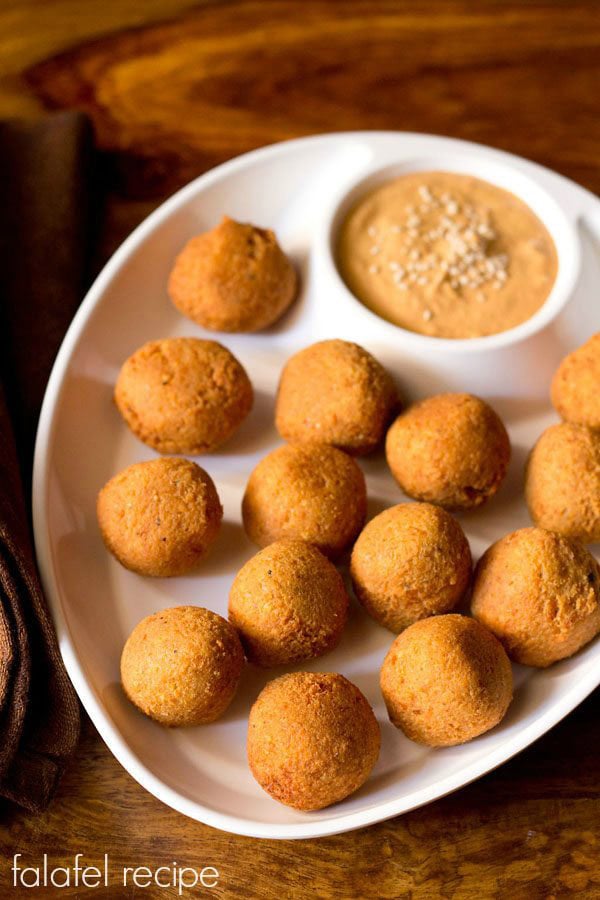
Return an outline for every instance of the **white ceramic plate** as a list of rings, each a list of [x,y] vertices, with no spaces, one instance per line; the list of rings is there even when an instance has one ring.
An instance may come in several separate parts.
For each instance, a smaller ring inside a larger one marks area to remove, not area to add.
[[[378,688],[378,669],[393,636],[370,620],[356,607],[338,650],[302,668],[342,672],[360,687],[374,707],[382,729],[382,753],[370,780],[359,792],[334,807],[308,815],[291,810],[270,799],[253,780],[246,763],[245,744],[248,709],[264,683],[278,673],[258,673],[248,666],[239,694],[221,722],[195,729],[165,730],[143,717],[125,700],[119,685],[119,657],[126,635],[141,618],[168,605],[199,604],[226,615],[228,590],[237,570],[254,552],[240,525],[240,501],[250,469],[279,441],[273,427],[273,394],[283,362],[294,350],[325,337],[345,337],[369,347],[395,374],[406,396],[413,399],[442,389],[475,391],[491,400],[508,425],[514,449],[510,475],[498,496],[484,509],[461,517],[476,559],[493,540],[529,522],[521,494],[522,469],[526,453],[542,430],[555,419],[547,399],[549,377],[562,355],[599,329],[600,202],[585,190],[544,169],[504,153],[454,140],[392,132],[340,134],[302,139],[256,151],[217,168],[187,186],[152,214],[123,244],[91,288],[66,337],[50,380],[39,425],[34,474],[34,515],[37,552],[65,663],[85,708],[113,753],[134,778],[161,800],[190,817],[231,832],[271,838],[311,837],[346,831],[396,815],[436,799],[486,773],[534,741],[568,713],[600,682],[600,642],[594,642],[576,656],[542,672],[517,668],[515,699],[502,725],[466,746],[434,751],[411,743],[389,724]],[[125,465],[154,455],[125,428],[112,402],[112,387],[122,361],[144,341],[170,335],[204,335],[202,330],[179,315],[166,297],[166,281],[176,253],[190,236],[213,226],[223,214],[275,229],[284,248],[295,258],[304,283],[299,301],[277,326],[265,334],[218,337],[242,360],[256,387],[256,407],[236,437],[218,454],[200,459],[216,481],[226,512],[222,536],[196,576],[170,580],[144,579],[124,570],[104,550],[95,521],[95,498],[102,484]],[[377,319],[345,294],[328,256],[328,231],[338,203],[355,184],[379,168],[405,163],[415,167],[460,168],[494,180],[496,169],[552,196],[576,231],[583,261],[578,287],[563,311],[546,329],[518,343],[481,352],[438,350]],[[360,461],[367,475],[372,514],[403,499],[380,456]]]

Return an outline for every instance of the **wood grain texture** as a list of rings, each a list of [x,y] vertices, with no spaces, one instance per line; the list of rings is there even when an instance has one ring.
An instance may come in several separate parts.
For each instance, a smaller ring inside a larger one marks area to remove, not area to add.
[[[221,884],[214,896],[252,900],[305,900],[309,897],[343,900],[389,900],[408,897],[429,900],[536,900],[568,896],[599,897],[600,891],[598,816],[600,808],[597,748],[600,742],[597,694],[533,747],[486,778],[443,800],[392,821],[345,835],[299,842],[260,841],[224,834],[184,818],[155,800],[126,775],[88,724],[77,759],[68,771],[51,808],[37,819],[5,809],[0,816],[0,844],[2,881],[6,881],[7,860],[17,851],[32,863],[48,851],[51,865],[68,864],[79,851],[92,863],[109,851],[114,879],[124,865],[168,865],[174,860],[185,866],[215,865],[221,873]],[[55,896],[88,896],[87,892],[60,890]],[[94,891],[94,897],[120,896],[113,891]],[[143,896],[170,896],[169,891],[145,892]]]
[[[43,108],[82,108],[92,115],[99,145],[111,162],[108,209],[97,259],[100,263],[169,190],[215,163],[264,143],[318,131],[354,128],[401,128],[447,134],[494,144],[547,164],[600,192],[600,8],[597,2],[422,2],[279,0],[193,4],[179,0],[51,0],[6,0],[0,7],[0,115],[38,115]],[[34,863],[47,851],[53,864],[66,864],[80,851],[92,862],[109,851],[112,872],[126,865],[216,865],[222,875],[215,897],[269,900],[404,898],[471,900],[540,900],[570,896],[600,898],[600,789],[598,765],[600,691],[537,744],[481,781],[425,808],[356,833],[306,842],[259,841],[227,835],[190,821],[155,801],[121,769],[88,722],[80,750],[48,812],[36,818],[7,807],[0,809],[0,898],[17,896],[8,889],[8,860],[17,851]],[[55,897],[88,897],[91,893],[56,889]],[[142,897],[171,897],[177,892],[145,890]],[[96,897],[127,896],[112,889]]]
[[[128,189],[137,195],[169,190],[206,168],[249,149],[299,135],[331,130],[392,128],[441,133],[492,144],[534,158],[600,191],[597,160],[600,132],[597,89],[600,82],[600,15],[594,15],[594,3],[548,2],[513,3],[399,2],[392,0],[355,0],[343,3],[320,0],[248,0],[244,2],[209,3],[166,24],[102,38],[30,68],[27,82],[49,106],[80,107],[93,117],[100,146],[119,155]]]

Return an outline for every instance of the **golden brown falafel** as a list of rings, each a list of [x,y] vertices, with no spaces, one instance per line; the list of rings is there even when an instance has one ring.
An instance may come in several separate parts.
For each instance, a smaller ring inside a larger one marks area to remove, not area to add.
[[[363,472],[352,458],[336,448],[325,445],[283,445],[270,453],[260,461],[251,474],[243,498],[242,511],[245,530],[252,541],[262,547],[282,538],[292,538],[306,541],[314,545],[329,558],[337,558],[350,546],[363,526],[366,515],[366,486]]]
[[[553,378],[551,389],[551,396],[553,405],[564,420],[596,429],[600,429],[600,332],[593,336],[585,343],[563,359]]]
[[[97,502],[97,517],[104,542],[110,552],[127,568],[142,575],[165,577],[184,574],[193,569],[206,554],[217,537],[222,517],[222,509],[215,486],[208,473],[191,461],[179,458],[161,458],[131,465],[112,478],[100,491]]]
[[[478,622],[465,616],[451,614],[423,619],[410,626],[395,639],[384,661],[381,671],[381,689],[392,723],[402,730],[411,740],[434,747],[451,746],[469,741],[496,726],[504,717],[512,698],[512,672],[509,660],[500,642]]]
[[[244,663],[243,650],[235,629],[227,621],[210,610],[189,605],[166,609],[145,618],[134,628],[125,645],[121,659],[121,677],[124,690],[129,699],[144,713],[161,724],[169,727],[198,725],[212,722],[221,716],[229,705],[237,689]]]
[[[231,352],[215,341],[186,338],[170,338],[146,343],[125,361],[121,369],[115,389],[115,401],[124,420],[140,440],[162,453],[181,453],[198,454],[211,452],[227,441],[239,427],[252,408],[253,389],[245,370]]]
[[[587,543],[600,542],[600,432],[575,424],[564,422],[550,427],[541,436],[532,450],[527,463],[525,482],[525,496],[532,519],[538,526]]]
[[[264,790],[281,803],[302,810],[317,810],[342,800],[364,784],[377,760],[380,748],[380,729],[370,705],[358,688],[341,675],[333,673],[298,672],[281,676],[266,685],[250,711],[247,749],[250,768],[255,778]]]
[[[545,667],[576,652],[600,632],[600,571],[593,557],[577,542],[539,528],[525,528],[509,534],[488,549],[476,567],[472,599],[472,614],[497,636],[512,659],[525,665]]]
[[[469,394],[447,393],[428,398],[412,406],[398,417],[388,432],[386,440],[386,455],[392,474],[403,491],[413,498],[437,504],[449,509],[471,508],[481,505],[496,493],[506,474],[510,457],[510,442],[505,428],[500,418],[489,405],[479,398]]]
[[[297,276],[294,268],[280,247],[273,232],[224,217],[219,225],[209,231],[192,238],[178,256],[169,280],[168,290],[174,304],[183,314],[207,329],[224,332],[254,332],[266,328],[280,318],[293,301],[297,292]]]
[[[330,561],[315,547],[303,541],[281,540],[271,544],[251,558],[236,575],[229,596],[229,619],[238,631],[250,662],[266,667],[295,663],[324,655],[338,645],[346,620],[349,601],[342,577]]]
[[[300,351],[290,358],[283,369],[279,383],[276,408],[276,426],[283,439],[293,443],[321,443],[330,444],[353,455],[360,455],[372,452],[382,440],[392,415],[398,404],[396,391],[392,379],[380,363],[359,345],[341,340],[326,340],[314,344]]]
[[[361,603],[376,621],[397,633],[418,620],[431,615],[448,612],[455,607],[467,589],[471,573],[471,555],[468,542],[459,523],[445,510],[426,503],[404,503],[385,510],[369,522],[358,538],[352,551],[350,571],[355,592]]]

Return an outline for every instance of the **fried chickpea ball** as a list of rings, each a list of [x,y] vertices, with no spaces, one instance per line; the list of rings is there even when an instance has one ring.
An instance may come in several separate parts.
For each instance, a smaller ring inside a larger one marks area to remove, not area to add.
[[[551,397],[553,405],[564,420],[596,429],[600,429],[600,331],[579,348],[564,358],[555,374],[551,388]]]
[[[123,649],[121,660],[121,678],[124,691],[131,702],[146,715],[165,726],[193,726],[213,722],[222,715],[235,695],[244,664],[244,654],[238,635],[229,622],[210,610],[190,605],[166,609],[145,618],[134,628]]]
[[[270,796],[282,803],[300,810],[318,810],[340,801],[354,792],[364,784],[378,758],[380,749],[380,729],[372,709],[360,690],[343,676],[333,673],[298,672],[284,675],[268,683],[255,702],[250,712],[247,748],[250,768],[255,779]]]
[[[500,418],[489,405],[479,398],[469,394],[449,393],[431,397],[415,404],[398,417],[388,432],[386,442],[386,455],[391,472],[402,490],[415,499],[431,502],[450,509],[472,508],[481,505],[496,493],[506,474],[510,457],[510,442],[505,428]]]
[[[446,510],[424,503],[406,503],[387,509],[369,522],[354,545],[351,558],[350,571],[356,596],[371,616],[382,625],[397,633],[418,620],[433,615],[448,612],[456,606],[467,589],[471,573],[471,555],[468,542],[459,523]]]
[[[222,517],[222,509],[215,486],[208,473],[191,461],[178,458],[161,458],[129,466],[111,479],[100,491],[97,502],[97,514],[100,530],[106,547],[123,566],[141,575],[164,577],[184,574],[193,569],[206,554],[217,537]]]
[[[245,370],[235,357],[224,347],[217,342],[192,338],[171,338],[148,342],[127,359],[120,371],[115,390],[115,402],[125,422],[139,439],[161,453],[180,453],[199,454],[213,451],[227,441],[239,427],[250,411],[253,403],[253,389]]]
[[[513,532],[491,546],[482,557],[476,568],[472,599],[472,614],[496,635],[513,661],[526,665],[546,667],[559,660],[571,656],[600,632],[600,571],[593,557],[577,542],[546,530],[530,527]]]
[[[539,438],[528,459],[525,481],[525,496],[532,519],[539,526],[579,540],[585,543],[594,543],[600,541],[600,433],[579,425],[568,423],[561,423],[550,427]]]
[[[391,377],[377,360],[359,345],[341,340],[326,340],[307,347],[290,358],[284,367],[279,384],[276,408],[276,426],[282,438],[292,443],[327,443],[354,455],[362,455],[373,451],[381,442],[397,404],[397,393]]]
[[[396,638],[384,660],[380,677],[381,689],[391,722],[413,741],[433,747],[451,746],[467,742],[496,726],[504,717],[512,698],[513,682],[510,662],[500,642],[478,622],[465,616],[451,614],[423,619],[410,626]]]
[[[349,601],[342,577],[331,563],[313,546],[303,541],[282,540],[271,544],[248,561],[236,576],[229,597],[229,619],[238,631],[250,662],[266,667],[295,663],[322,656],[338,645],[346,621]]]
[[[283,538],[300,539],[312,544],[328,557],[337,558],[351,545],[363,526],[366,515],[366,485],[362,471],[353,459],[338,449],[325,445],[292,446],[285,444],[264,457],[251,473],[242,502],[242,513],[245,530],[252,541],[261,547]]]
[[[172,301],[181,313],[209,330],[225,332],[253,332],[265,329],[281,317],[294,300],[297,292],[297,277],[294,267],[281,249],[273,232],[224,217],[218,226],[191,239],[185,246],[177,258],[169,280],[168,288]]]

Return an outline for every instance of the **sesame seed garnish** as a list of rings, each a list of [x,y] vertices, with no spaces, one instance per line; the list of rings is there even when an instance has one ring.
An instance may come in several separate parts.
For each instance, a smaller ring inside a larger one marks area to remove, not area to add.
[[[425,309],[422,314],[422,318],[426,321],[430,321],[433,317],[433,312],[429,309]]]
[[[480,289],[488,286],[497,291],[506,283],[509,273],[509,260],[506,253],[498,253],[493,244],[497,237],[487,209],[480,210],[445,191],[438,194],[427,184],[420,184],[416,190],[416,203],[406,204],[404,218],[392,223],[376,219],[367,225],[366,232],[374,240],[369,248],[371,257],[383,253],[381,266],[374,263],[367,268],[374,275],[379,274],[383,267],[389,270],[394,285],[402,291],[431,284],[436,290],[445,282],[459,299],[467,300],[471,297],[478,302],[485,302],[487,296]],[[400,240],[389,243],[390,237],[401,234]]]

